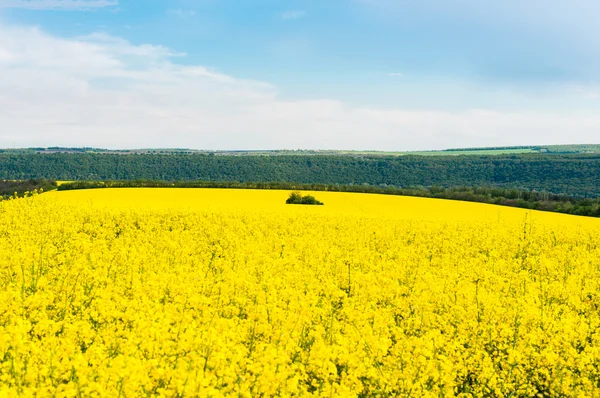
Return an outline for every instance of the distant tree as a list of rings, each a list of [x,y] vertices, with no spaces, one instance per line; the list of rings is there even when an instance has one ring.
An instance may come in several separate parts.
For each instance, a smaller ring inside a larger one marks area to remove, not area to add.
[[[291,193],[290,194],[287,200],[286,199],[286,204],[300,204],[302,200],[302,195],[300,192],[296,191],[295,191]]]
[[[302,196],[301,192],[295,191],[291,193],[286,201],[286,204],[291,204],[314,205],[323,205],[324,203],[317,200],[314,196],[310,195]]]

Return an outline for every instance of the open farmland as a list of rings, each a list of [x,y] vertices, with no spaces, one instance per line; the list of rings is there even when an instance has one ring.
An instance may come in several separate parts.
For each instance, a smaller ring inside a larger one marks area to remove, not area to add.
[[[600,220],[473,203],[378,195],[324,192],[313,193],[325,206],[285,206],[286,191],[195,189],[146,189],[138,188],[54,192],[0,203],[0,396],[249,396],[536,396],[594,396],[600,394],[600,268]]]

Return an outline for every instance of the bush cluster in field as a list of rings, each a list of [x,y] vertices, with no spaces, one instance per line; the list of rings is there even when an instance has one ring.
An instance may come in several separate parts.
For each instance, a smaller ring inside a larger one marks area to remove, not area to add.
[[[286,204],[290,204],[311,205],[323,205],[324,203],[317,200],[314,196],[310,195],[307,195],[303,196],[300,192],[296,191],[295,191],[291,193],[286,201]]]

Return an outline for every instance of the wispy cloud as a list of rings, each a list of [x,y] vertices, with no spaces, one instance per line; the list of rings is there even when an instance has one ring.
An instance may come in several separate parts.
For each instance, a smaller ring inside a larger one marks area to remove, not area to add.
[[[295,20],[303,18],[307,16],[307,12],[302,10],[290,10],[283,12],[281,15],[281,19],[285,21],[286,20]]]
[[[268,83],[241,79],[189,62],[177,63],[177,52],[165,47],[148,44],[134,44],[122,38],[99,33],[73,38],[61,38],[34,27],[5,26],[0,22],[0,146],[86,146],[120,148],[145,147],[185,147],[215,149],[301,148],[314,149],[439,149],[451,147],[522,145],[593,142],[600,132],[600,114],[592,109],[577,111],[524,111],[512,112],[477,110],[448,111],[366,107],[326,98],[295,100],[281,98],[277,88]]]
[[[18,8],[36,10],[85,10],[116,6],[119,4],[118,0],[0,0],[0,8]]]
[[[388,76],[393,77],[402,77],[406,76],[402,73],[396,72],[395,72],[388,73]]]
[[[168,14],[176,16],[181,18],[188,17],[192,17],[196,15],[196,12],[193,10],[188,10],[179,8],[177,9],[171,9],[167,11]]]

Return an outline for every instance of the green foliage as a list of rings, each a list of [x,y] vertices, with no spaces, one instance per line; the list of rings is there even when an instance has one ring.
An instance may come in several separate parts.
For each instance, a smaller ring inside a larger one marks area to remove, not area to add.
[[[317,200],[314,196],[310,195],[303,196],[300,192],[296,191],[292,192],[286,201],[286,204],[290,204],[311,205],[322,205],[325,204]]]
[[[40,192],[55,190],[57,189],[57,182],[43,179],[30,179],[22,181],[6,180],[0,180],[0,198],[6,199],[12,197],[18,197],[27,196],[31,193],[36,192]]]
[[[286,199],[286,204],[300,204],[302,200],[302,195],[300,192],[296,191],[295,191],[291,193],[290,194],[287,200]]]
[[[0,153],[0,179],[23,180],[34,178],[47,178],[57,180],[133,180],[194,181],[242,183],[248,182],[265,183],[276,181],[282,183],[358,186],[363,185],[400,188],[441,186],[445,188],[482,186],[563,194],[575,197],[600,197],[600,155],[522,154],[487,156],[364,156],[317,155],[247,156],[156,154],[110,154],[88,153],[16,154]]]

